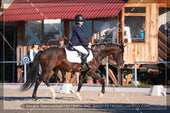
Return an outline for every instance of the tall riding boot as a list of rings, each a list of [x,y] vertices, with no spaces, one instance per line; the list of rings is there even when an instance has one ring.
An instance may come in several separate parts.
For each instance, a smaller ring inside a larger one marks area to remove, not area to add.
[[[81,67],[81,71],[85,71],[89,70],[88,64],[86,63],[88,55],[84,54],[83,54],[81,58],[82,60]]]

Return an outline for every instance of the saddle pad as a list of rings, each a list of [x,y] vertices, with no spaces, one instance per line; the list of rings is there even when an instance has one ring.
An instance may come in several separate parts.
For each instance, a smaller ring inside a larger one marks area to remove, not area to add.
[[[70,51],[65,48],[66,53],[66,57],[69,62],[76,63],[81,63],[81,58],[78,54],[78,52],[74,51]],[[89,50],[89,54],[90,53],[88,57],[87,58],[87,62],[89,62],[93,59],[93,55],[91,50]]]

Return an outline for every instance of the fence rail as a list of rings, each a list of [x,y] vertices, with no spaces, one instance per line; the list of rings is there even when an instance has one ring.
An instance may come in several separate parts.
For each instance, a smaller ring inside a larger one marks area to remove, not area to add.
[[[26,82],[27,70],[27,68],[26,63],[28,62],[16,61],[0,61],[0,63],[23,63],[24,65],[24,84]],[[108,86],[109,85],[109,81],[108,68],[108,62],[106,61],[101,61],[101,63],[105,63],[106,65],[106,85]],[[77,73],[77,83],[79,83],[79,73]]]
[[[27,62],[17,61],[0,61],[0,63],[23,63],[24,65],[24,84],[26,81],[26,75],[27,77],[26,72],[27,68],[26,63]]]

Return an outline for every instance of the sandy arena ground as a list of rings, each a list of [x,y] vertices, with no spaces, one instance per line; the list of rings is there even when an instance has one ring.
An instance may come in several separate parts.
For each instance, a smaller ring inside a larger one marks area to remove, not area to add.
[[[29,91],[22,92],[19,90],[18,89],[4,88],[4,98],[0,100],[3,101],[4,108],[5,110],[16,109],[26,109],[21,106],[24,104],[68,104],[113,104],[115,105],[120,104],[135,105],[140,104],[144,104],[151,105],[152,107],[152,109],[159,109],[159,107],[165,109],[166,104],[166,97],[168,96],[149,96],[149,93],[143,92],[122,92],[110,91],[106,91],[106,92],[101,100],[98,97],[99,92],[100,94],[100,90],[98,91],[90,91],[82,90],[81,93],[80,93],[83,99],[83,101],[79,101],[73,93],[69,94],[61,94],[59,89],[55,89],[56,93],[56,100],[53,100],[51,97],[51,91],[50,93],[49,89],[38,89],[37,96],[40,98],[36,101],[35,101],[31,98],[33,90],[33,89],[27,90]],[[38,109],[44,109],[42,108],[35,108]],[[52,109],[57,109],[55,108],[49,108]],[[120,109],[122,108],[117,108]]]

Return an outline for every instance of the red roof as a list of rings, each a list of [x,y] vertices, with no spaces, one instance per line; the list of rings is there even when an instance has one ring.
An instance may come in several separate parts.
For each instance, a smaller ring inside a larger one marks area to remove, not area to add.
[[[0,21],[20,21],[35,20],[54,19],[74,19],[74,16],[77,14],[82,14],[85,18],[86,19],[96,18],[113,17],[117,15],[124,5],[125,4],[125,0],[14,0],[14,1],[9,7],[9,8],[4,11],[0,18]]]

